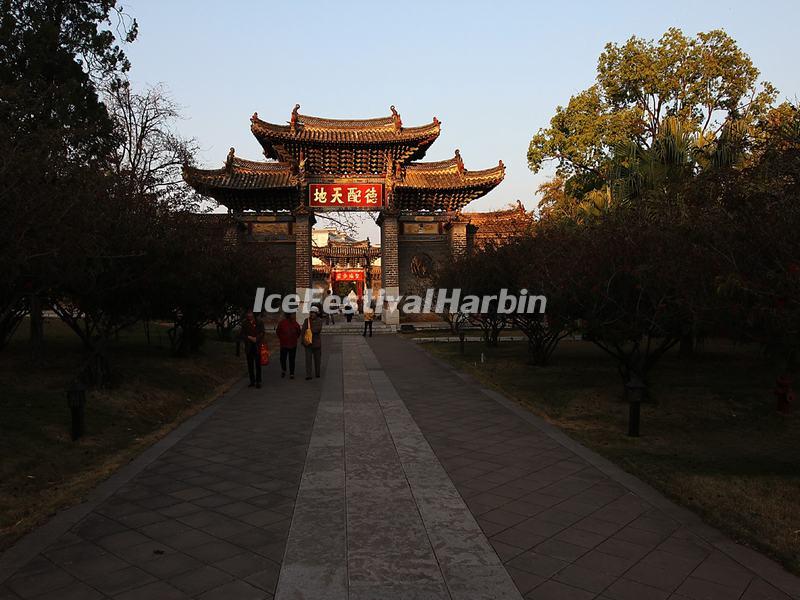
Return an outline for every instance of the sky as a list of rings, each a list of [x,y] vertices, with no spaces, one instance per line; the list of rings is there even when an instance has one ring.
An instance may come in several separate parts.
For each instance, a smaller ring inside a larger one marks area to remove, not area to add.
[[[424,160],[449,159],[459,147],[467,169],[487,169],[503,159],[507,177],[493,192],[469,205],[468,210],[494,210],[519,200],[529,209],[537,207],[536,188],[551,174],[546,171],[534,175],[527,167],[526,154],[531,135],[548,124],[556,108],[593,83],[598,56],[607,42],[622,43],[632,35],[657,39],[668,27],[677,26],[690,35],[716,28],[725,29],[751,57],[763,77],[778,88],[781,99],[800,99],[800,71],[795,60],[800,53],[800,3],[796,0],[771,1],[576,1],[440,1],[366,2],[280,1],[122,0],[127,13],[139,20],[139,38],[125,49],[132,63],[130,77],[135,88],[163,84],[181,107],[184,118],[176,127],[183,136],[195,138],[200,146],[199,165],[218,169],[231,146],[240,157],[262,161],[261,148],[250,132],[250,116],[257,111],[262,120],[285,124],[295,103],[301,103],[300,113],[331,118],[370,118],[390,115],[389,105],[395,105],[406,126],[426,124],[435,116],[442,122],[441,135],[428,152]],[[361,227],[361,235],[379,239],[377,226],[369,222]]]

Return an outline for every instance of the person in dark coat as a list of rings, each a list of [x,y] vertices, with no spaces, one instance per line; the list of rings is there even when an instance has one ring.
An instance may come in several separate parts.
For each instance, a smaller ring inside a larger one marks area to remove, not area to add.
[[[305,338],[306,331],[310,329],[312,336],[312,341],[310,345],[303,342],[305,349],[305,358],[306,380],[312,379],[312,360],[313,362],[315,376],[319,379],[321,372],[321,338],[323,326],[323,320],[318,306],[312,306],[310,310],[309,316],[304,322],[302,328],[302,339]]]
[[[262,369],[259,349],[260,345],[263,341],[265,333],[263,322],[255,316],[252,310],[248,310],[241,327],[240,338],[244,343],[249,377],[250,380],[249,387],[253,387],[260,388],[262,380]]]
[[[372,337],[373,331],[372,332],[374,317],[374,310],[371,302],[365,302],[364,309],[364,326],[363,337],[367,337],[367,331],[369,331],[369,337]]]

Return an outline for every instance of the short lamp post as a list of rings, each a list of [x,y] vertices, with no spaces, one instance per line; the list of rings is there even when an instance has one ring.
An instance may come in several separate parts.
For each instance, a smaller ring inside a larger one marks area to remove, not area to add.
[[[640,433],[640,415],[641,403],[643,399],[646,388],[645,384],[637,377],[633,376],[626,384],[626,398],[629,403],[629,413],[628,436],[633,437],[639,437]]]
[[[71,435],[73,441],[77,440],[84,434],[85,424],[86,386],[76,382],[71,384],[67,391],[67,400],[71,415]]]

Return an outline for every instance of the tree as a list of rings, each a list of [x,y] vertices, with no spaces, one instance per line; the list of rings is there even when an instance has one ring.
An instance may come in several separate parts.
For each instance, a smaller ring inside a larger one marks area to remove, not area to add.
[[[106,86],[104,98],[115,127],[119,144],[114,148],[110,159],[112,170],[128,193],[134,196],[145,196],[175,209],[199,210],[199,197],[182,179],[182,166],[193,163],[198,147],[196,140],[182,138],[175,130],[175,122],[181,118],[180,108],[172,99],[163,85],[147,88],[141,93],[135,93],[128,82]]]
[[[163,239],[158,272],[149,279],[152,315],[172,322],[169,334],[172,351],[177,355],[186,356],[199,350],[204,340],[206,327],[213,324],[218,327],[234,315],[241,317],[246,307],[252,306],[257,286],[273,291],[278,278],[273,267],[274,262],[261,245],[227,239],[226,231],[235,226],[235,221],[226,215],[197,215],[182,211],[171,213],[169,229]],[[207,217],[217,217],[221,219],[212,223]],[[233,326],[239,322],[237,317]]]
[[[471,273],[470,264],[465,260],[457,260],[438,266],[431,275],[434,287],[446,290],[460,289]],[[459,337],[461,355],[465,354],[465,345],[466,327],[469,323],[469,314],[461,310],[460,306],[456,307],[445,305],[444,310],[441,315],[444,321],[448,323],[451,332]]]
[[[109,186],[98,190],[98,198],[91,209],[78,213],[82,220],[71,223],[80,233],[73,241],[69,252],[64,252],[58,257],[59,273],[53,278],[50,295],[50,306],[81,340],[88,355],[87,382],[103,386],[111,382],[111,369],[108,352],[108,341],[120,331],[138,321],[143,315],[142,307],[147,303],[148,280],[161,268],[168,210],[145,197],[127,194],[124,185],[112,186],[118,180],[109,176]]]
[[[509,316],[500,311],[496,298],[501,289],[508,286],[510,265],[505,261],[499,245],[490,244],[455,258],[447,265],[437,269],[434,275],[434,285],[440,289],[460,291],[458,307],[449,307],[443,316],[461,339],[463,348],[464,326],[470,324],[481,328],[483,339],[487,346],[496,346],[501,333],[510,322]],[[480,301],[479,306],[467,301],[470,295]],[[483,303],[483,297],[494,296],[496,300]]]
[[[0,175],[3,181],[3,209],[6,217],[0,225],[0,265],[10,288],[0,296],[0,339],[7,339],[20,313],[31,311],[35,337],[41,334],[41,308],[59,271],[58,259],[80,232],[70,228],[74,215],[94,203],[109,151],[115,144],[112,122],[97,94],[98,84],[115,81],[130,65],[117,42],[114,31],[126,42],[134,41],[138,27],[117,6],[115,0],[85,1],[3,0],[0,18]],[[39,358],[41,338],[34,340],[35,356]]]
[[[689,325],[704,321],[712,307],[709,297],[713,292],[714,265],[707,246],[708,234],[705,221],[698,223],[696,218],[676,219],[672,215],[650,214],[638,206],[614,211],[588,225],[572,228],[572,246],[574,259],[569,289],[575,317],[580,319],[585,336],[614,359],[626,387],[636,386],[646,390],[650,373],[664,355],[680,341]]]
[[[717,225],[713,236],[709,236],[709,248],[719,257],[718,292],[726,304],[728,334],[759,342],[775,358],[783,374],[787,376],[796,370],[800,344],[800,241],[797,233],[800,227],[800,109],[786,103],[766,116],[750,165],[745,169],[730,173],[725,181],[701,181],[704,185],[696,190],[700,195],[716,194],[719,200],[716,210]]]
[[[516,265],[516,277],[512,288],[516,290],[526,289],[529,296],[542,296],[546,298],[546,310],[544,314],[537,312],[514,313],[511,318],[513,324],[527,337],[530,363],[535,366],[546,366],[560,341],[574,330],[575,310],[571,296],[572,274],[575,268],[574,262],[578,257],[573,246],[574,238],[572,232],[574,225],[559,219],[541,219],[529,235],[516,239],[505,247],[510,263]]]
[[[689,39],[679,29],[671,28],[656,42],[632,37],[623,45],[608,44],[598,60],[596,84],[572,97],[566,107],[558,107],[549,127],[538,132],[531,141],[528,153],[529,167],[537,173],[547,161],[556,161],[556,174],[564,179],[566,193],[582,199],[589,192],[601,192],[611,205],[621,162],[614,159],[632,155],[631,145],[639,152],[649,152],[665,139],[664,128],[671,130],[672,138],[680,131],[681,136],[690,136],[697,150],[710,156],[715,154],[720,140],[729,142],[732,131],[750,137],[749,127],[766,114],[777,93],[771,84],[758,82],[759,73],[750,59],[724,31],[714,30]]]

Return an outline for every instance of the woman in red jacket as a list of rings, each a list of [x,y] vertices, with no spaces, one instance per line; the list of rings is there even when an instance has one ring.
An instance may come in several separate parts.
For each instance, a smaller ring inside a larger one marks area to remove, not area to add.
[[[295,313],[287,312],[277,325],[276,330],[280,346],[280,351],[281,377],[285,378],[287,367],[287,357],[289,367],[290,379],[294,379],[296,353],[298,341],[301,335],[301,328],[296,319]]]

